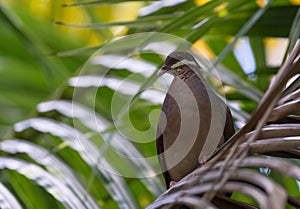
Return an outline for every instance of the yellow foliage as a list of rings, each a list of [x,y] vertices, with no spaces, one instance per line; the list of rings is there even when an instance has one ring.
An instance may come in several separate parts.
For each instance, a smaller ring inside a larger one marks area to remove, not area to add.
[[[211,60],[213,60],[215,58],[215,54],[213,52],[205,42],[206,41],[204,41],[200,39],[196,41],[193,45],[193,47],[194,47],[198,50],[205,56]]]
[[[198,5],[203,5],[212,0],[195,0],[195,3]]]
[[[29,2],[30,6],[30,11],[34,14],[41,18],[49,18],[51,14],[51,2],[48,0],[33,0]]]
[[[123,21],[127,21],[136,19],[139,9],[145,4],[140,2],[135,2],[123,3],[112,5],[104,5],[93,7],[63,7],[64,4],[69,4],[77,2],[76,0],[20,0],[17,4],[22,4],[24,9],[27,9],[34,16],[43,21],[56,21],[68,24],[89,24],[93,22],[102,22]],[[83,40],[88,46],[97,45],[101,44],[104,40],[104,37],[102,37],[97,29],[87,28],[80,28],[56,25],[52,25],[55,27],[55,30],[59,30],[64,35],[71,38]],[[109,29],[112,32],[113,36],[119,36],[127,34],[128,29],[125,27],[119,26],[121,27],[113,27]],[[10,0],[4,0],[4,3],[9,4],[17,3]],[[90,12],[92,13],[94,19],[91,19]]]
[[[290,0],[290,2],[294,5],[300,5],[300,0]]]
[[[264,7],[266,5],[267,1],[265,0],[256,0],[257,5],[260,7]]]
[[[129,21],[134,20],[136,19],[138,15],[138,11],[144,4],[145,3],[137,2],[125,2],[127,3],[117,4],[112,6],[112,17],[111,21]],[[126,27],[120,26],[118,27],[114,27],[113,26],[112,31],[115,36],[125,35],[128,29]]]
[[[287,47],[288,43],[288,41],[287,39],[279,38],[273,38],[269,37],[271,38],[267,38],[264,40],[266,49],[266,59],[267,65],[274,67],[277,67],[281,65],[284,57],[285,51]]]

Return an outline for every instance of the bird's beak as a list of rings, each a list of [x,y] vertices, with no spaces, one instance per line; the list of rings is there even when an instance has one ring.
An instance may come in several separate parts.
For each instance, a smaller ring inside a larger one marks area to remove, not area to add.
[[[162,65],[164,66],[157,72],[157,76],[160,77],[161,76],[167,72],[167,66],[166,65]]]

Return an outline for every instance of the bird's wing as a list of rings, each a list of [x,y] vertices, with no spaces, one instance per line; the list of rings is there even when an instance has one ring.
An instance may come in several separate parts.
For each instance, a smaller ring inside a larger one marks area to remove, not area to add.
[[[228,106],[226,106],[227,115],[226,116],[226,121],[223,134],[225,143],[228,139],[229,139],[234,135],[235,131],[233,124],[233,120],[232,117],[231,112]]]
[[[159,119],[157,128],[156,137],[156,148],[160,166],[165,180],[166,186],[168,188],[171,181],[171,178],[168,172],[168,169],[166,164],[164,152],[165,150],[164,145],[164,137],[163,132],[164,134],[167,123],[167,117],[171,115],[172,115],[172,111],[174,111],[174,107],[171,104],[175,103],[174,102],[172,97],[168,94],[167,94],[164,101]]]
[[[171,181],[171,179],[168,172],[165,161],[163,153],[164,151],[163,138],[163,134],[162,134],[156,138],[156,145],[158,157],[161,169],[162,169],[163,173],[162,173],[164,177],[166,185],[166,186],[168,189]]]

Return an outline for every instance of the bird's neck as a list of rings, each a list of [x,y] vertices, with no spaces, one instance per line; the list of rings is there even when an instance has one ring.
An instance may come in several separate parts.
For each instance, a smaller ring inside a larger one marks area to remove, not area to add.
[[[177,76],[179,77],[178,78],[184,81],[194,80],[195,79],[199,79],[199,76],[202,76],[198,74],[200,73],[194,72],[194,70],[190,69],[185,71],[181,74]]]

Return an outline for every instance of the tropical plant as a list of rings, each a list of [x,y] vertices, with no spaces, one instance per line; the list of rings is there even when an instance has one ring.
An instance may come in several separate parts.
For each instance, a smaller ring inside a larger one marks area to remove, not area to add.
[[[299,162],[294,159],[299,157],[299,95],[299,47],[296,43],[300,33],[300,14],[297,1],[279,0],[270,1],[228,0],[200,1],[183,0],[169,1],[133,1],[117,0],[75,1],[71,3],[56,1],[38,1],[47,5],[47,16],[29,9],[38,2],[26,0],[18,2],[4,1],[0,4],[1,41],[0,46],[1,80],[0,84],[1,98],[0,133],[2,139],[0,143],[1,159],[0,208],[143,208],[151,204],[149,208],[171,207],[183,203],[199,208],[214,208],[214,204],[238,204],[242,202],[263,208],[299,207]],[[165,193],[155,152],[155,130],[164,93],[170,81],[169,77],[157,79],[156,72],[162,64],[166,54],[177,49],[190,49],[197,55],[207,81],[215,91],[225,98],[232,111],[237,131],[232,140],[213,155],[206,165],[200,168]],[[107,22],[114,12],[124,12],[132,9],[140,13],[136,19]],[[218,196],[217,191],[234,192],[231,199]],[[31,7],[23,7],[30,2]]]

